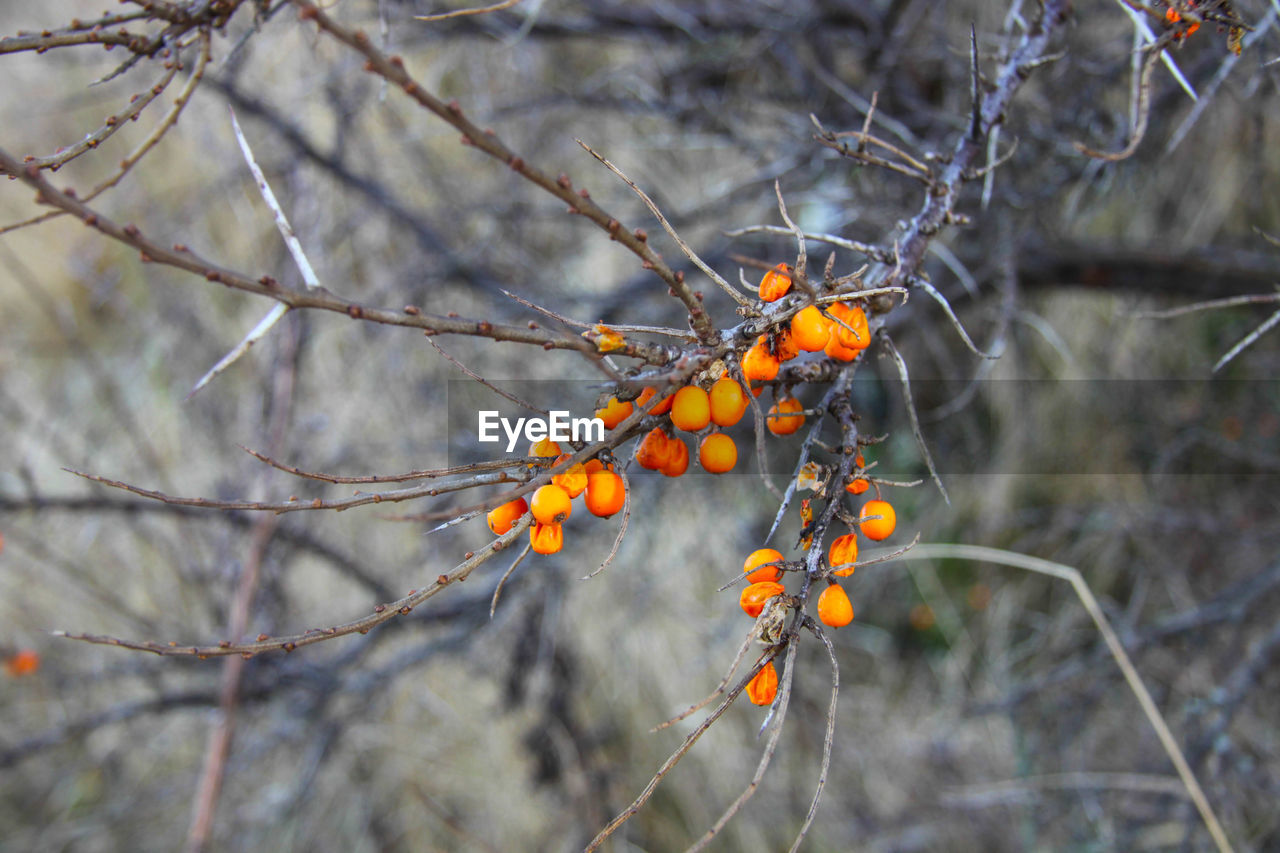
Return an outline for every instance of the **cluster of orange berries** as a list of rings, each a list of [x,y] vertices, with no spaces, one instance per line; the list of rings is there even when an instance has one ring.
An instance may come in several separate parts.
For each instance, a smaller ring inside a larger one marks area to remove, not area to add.
[[[620,475],[598,458],[573,465],[534,492],[531,503],[521,497],[490,510],[487,518],[489,527],[495,535],[504,535],[526,513],[532,511],[534,522],[530,529],[531,547],[537,553],[547,555],[559,552],[563,546],[563,522],[572,514],[573,500],[584,494],[587,511],[598,517],[607,518],[622,510],[626,497],[625,485]],[[542,439],[531,446],[529,456],[553,459],[552,465],[560,465],[572,458],[567,454],[562,454],[557,443],[548,439]]]

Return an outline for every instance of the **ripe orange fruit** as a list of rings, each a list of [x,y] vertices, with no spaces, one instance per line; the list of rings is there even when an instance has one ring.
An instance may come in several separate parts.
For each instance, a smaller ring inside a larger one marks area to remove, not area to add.
[[[709,435],[702,439],[699,448],[699,461],[704,470],[716,474],[730,472],[736,463],[737,457],[736,445],[730,437],[722,433],[717,432]]]
[[[763,548],[752,552],[745,560],[743,570],[747,575],[748,584],[763,582],[778,582],[782,575],[782,569],[776,566],[759,567],[765,564],[783,560],[783,556],[779,551],[769,548]]]
[[[660,427],[654,427],[637,446],[635,453],[636,462],[643,468],[650,470],[660,470],[669,463],[672,449],[671,441]]]
[[[829,626],[838,628],[848,625],[854,618],[853,608],[847,594],[839,585],[833,583],[824,590],[819,597],[817,610],[820,621]]]
[[[487,516],[488,526],[495,535],[502,535],[508,532],[514,523],[530,509],[524,497],[520,497],[499,506],[490,511]]]
[[[780,368],[780,361],[768,350],[767,346],[757,343],[750,348],[742,358],[742,367],[745,378],[749,381],[769,381],[776,377]]]
[[[896,514],[893,507],[887,501],[879,500],[873,500],[866,503],[862,508],[860,514],[860,530],[870,539],[878,541],[888,538],[893,532],[896,526]],[[880,516],[872,519],[871,516]]]
[[[766,706],[771,705],[777,695],[778,679],[777,671],[772,661],[769,661],[752,679],[745,688],[745,692],[752,703],[759,706]]]
[[[684,441],[677,437],[673,437],[668,440],[669,456],[667,463],[660,468],[661,472],[668,477],[679,477],[687,471],[690,459],[688,448]]]
[[[589,475],[585,501],[588,511],[599,517],[608,518],[623,508],[626,496],[624,483],[620,475],[612,471],[602,470]]]
[[[776,435],[789,435],[799,430],[806,420],[802,414],[795,414],[803,411],[803,406],[795,397],[787,397],[780,400],[770,408],[766,421],[766,425],[770,432]]]
[[[546,524],[538,522],[530,528],[532,550],[537,553],[547,555],[559,552],[563,546],[563,527],[558,524]]]
[[[612,430],[620,423],[632,414],[634,409],[632,401],[620,402],[616,397],[611,397],[604,408],[596,410],[595,417],[603,421],[606,429]]]
[[[830,357],[845,362],[850,362],[857,358],[862,351],[858,349],[851,349],[844,346],[840,343],[833,327],[833,329],[828,342],[823,352]]]
[[[779,362],[785,362],[798,356],[799,349],[787,327],[776,332],[773,337],[773,344],[770,348],[769,336],[765,335],[758,338],[757,343],[770,351]]]
[[[553,459],[561,455],[561,449],[557,443],[545,438],[532,443],[528,455],[534,457]]]
[[[834,303],[829,310],[832,316],[843,322],[832,324],[832,334],[842,347],[859,351],[866,348],[870,345],[870,332],[866,315],[862,308],[857,306],[848,306],[841,303]]]
[[[712,385],[709,394],[711,421],[718,426],[725,427],[733,426],[741,420],[749,405],[746,395],[738,381],[725,374]]]
[[[858,495],[867,491],[870,487],[869,481],[864,478],[854,478],[846,487],[846,491],[851,494]]]
[[[652,409],[647,412],[652,415],[659,415],[666,414],[671,408],[674,398],[674,394],[668,394],[655,404]],[[636,406],[642,409],[646,407],[656,394],[655,388],[646,388],[640,395],[635,402]]]
[[[828,560],[833,568],[856,562],[858,551],[856,535],[852,533],[835,538],[829,547]],[[855,568],[850,564],[847,568],[839,569],[833,573],[838,576],[844,577],[854,574]]]
[[[817,306],[811,305],[806,307],[792,317],[790,329],[792,338],[799,349],[808,352],[822,351],[827,344],[830,337],[832,322],[821,313]]]
[[[771,270],[766,272],[759,285],[759,297],[766,302],[772,302],[781,298],[790,290],[792,283],[790,275],[791,267],[785,263],[780,263]]]
[[[572,505],[568,492],[560,486],[553,484],[549,484],[541,487],[534,493],[531,506],[534,517],[538,522],[544,525],[558,525],[571,515]]]
[[[593,458],[584,463],[584,469],[588,476],[588,477],[592,474],[606,469],[604,462],[597,458]],[[612,470],[612,465],[608,466],[608,470]]]
[[[785,593],[785,588],[781,583],[765,581],[749,584],[740,595],[740,606],[747,615],[753,618],[758,617],[768,599]]]
[[[552,479],[552,483],[560,486],[566,490],[571,498],[577,498],[587,486],[587,473],[583,462],[572,466],[560,474],[556,475]],[[562,454],[553,461],[553,466],[559,466],[571,458],[570,454]]]
[[[708,393],[700,387],[691,385],[680,389],[675,395],[670,416],[673,424],[681,430],[692,432],[700,431],[711,422],[711,405]]]

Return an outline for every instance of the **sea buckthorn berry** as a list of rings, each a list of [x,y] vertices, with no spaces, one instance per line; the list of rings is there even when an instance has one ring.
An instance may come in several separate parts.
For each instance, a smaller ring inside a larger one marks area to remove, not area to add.
[[[623,508],[626,496],[624,480],[614,471],[602,470],[589,475],[585,501],[588,511],[599,517],[608,518]]]
[[[857,306],[848,306],[841,303],[835,303],[830,310],[831,315],[842,322],[833,324],[832,333],[842,347],[859,351],[866,348],[870,345],[870,333],[867,318],[862,308]]]
[[[730,472],[736,463],[737,457],[737,449],[735,444],[729,436],[717,432],[706,436],[699,445],[699,461],[704,470],[716,474]]]
[[[745,378],[749,381],[769,381],[776,377],[780,368],[780,361],[768,350],[767,346],[757,343],[748,350],[742,359],[742,367]]]
[[[851,349],[844,346],[839,342],[838,337],[833,329],[832,333],[828,342],[823,352],[828,356],[839,361],[847,362],[854,361],[863,350],[858,349]]]
[[[713,383],[709,393],[711,421],[718,426],[725,427],[733,426],[741,420],[749,405],[746,395],[738,381],[726,375]]]
[[[537,553],[547,555],[559,552],[563,546],[563,527],[558,524],[545,524],[540,522],[534,524],[530,529],[531,542],[532,550]]]
[[[896,526],[896,514],[893,507],[888,502],[881,500],[873,500],[866,503],[862,508],[860,514],[860,530],[870,539],[878,541],[888,538],[893,532]],[[871,516],[880,516],[872,519]]]
[[[645,437],[638,446],[635,452],[636,461],[643,468],[650,470],[660,470],[670,461],[671,447],[670,440],[661,428],[654,427]]]
[[[572,503],[568,492],[559,485],[549,484],[541,487],[535,491],[531,504],[531,508],[535,519],[540,523],[546,525],[558,525],[570,516],[572,511]]]
[[[780,263],[771,270],[766,272],[759,285],[759,295],[762,301],[773,302],[783,297],[791,289],[792,283],[790,275],[791,267],[785,263]]]
[[[13,678],[32,675],[39,669],[40,661],[38,653],[31,649],[21,649],[5,660],[4,667],[7,674]]]
[[[579,463],[572,466],[552,478],[552,483],[564,488],[571,498],[577,498],[586,488],[588,475],[583,464]],[[557,457],[553,464],[557,467],[571,458],[570,454],[563,454]]]
[[[748,583],[753,584],[763,582],[778,582],[782,575],[782,569],[777,566],[767,566],[763,568],[758,568],[764,564],[781,561],[785,558],[776,549],[764,548],[752,552],[745,560],[743,570],[746,574]]]
[[[789,435],[800,429],[805,420],[803,414],[796,414],[803,412],[803,406],[795,397],[786,397],[775,403],[770,409],[766,421],[766,425],[770,432],[776,435]]]
[[[652,415],[660,415],[665,414],[670,411],[674,398],[674,394],[668,394],[660,400],[647,412]],[[646,388],[635,401],[635,405],[643,410],[656,395],[656,390],[653,388]]]
[[[753,618],[758,617],[768,599],[785,593],[785,587],[778,582],[756,582],[747,586],[740,595],[740,606],[747,615]]]
[[[633,402],[619,402],[617,397],[611,397],[604,408],[596,410],[595,417],[603,421],[606,429],[612,430],[633,413]]]
[[[815,305],[809,305],[792,317],[790,329],[792,338],[799,349],[808,352],[814,352],[823,350],[829,341],[832,323],[821,312]]]
[[[698,386],[687,386],[676,392],[671,411],[671,421],[678,428],[685,431],[694,432],[700,431],[711,422],[711,406],[708,393]]]
[[[525,499],[521,497],[499,506],[490,511],[487,516],[488,526],[495,535],[502,535],[508,532],[514,523],[530,509]]]
[[[561,450],[558,444],[550,439],[544,438],[532,443],[528,455],[533,457],[537,457],[553,459],[561,455]]]
[[[607,470],[604,462],[597,458],[593,458],[584,463],[584,469],[588,477],[592,474],[597,472]],[[610,471],[613,466],[609,466]]]
[[[849,597],[839,585],[833,583],[823,590],[818,599],[817,610],[820,621],[829,626],[837,628],[846,626],[854,619],[854,613]]]
[[[846,487],[846,491],[851,494],[855,495],[859,495],[865,492],[869,489],[870,485],[868,480],[864,478],[854,478]]]
[[[684,441],[677,437],[673,437],[668,440],[669,456],[667,463],[660,470],[666,477],[679,477],[687,471],[690,460],[688,448]]]
[[[746,686],[745,691],[750,701],[754,704],[760,706],[767,706],[772,704],[777,694],[778,680],[777,670],[771,660],[758,672]]]
[[[856,562],[858,551],[856,535],[852,533],[835,538],[829,547],[828,560],[833,568]],[[855,570],[853,564],[837,570],[833,574],[842,577],[851,576]]]
[[[762,336],[758,339],[757,343],[766,347],[780,363],[790,360],[798,356],[800,350],[794,341],[789,329],[784,328],[774,333],[771,348],[768,335]]]

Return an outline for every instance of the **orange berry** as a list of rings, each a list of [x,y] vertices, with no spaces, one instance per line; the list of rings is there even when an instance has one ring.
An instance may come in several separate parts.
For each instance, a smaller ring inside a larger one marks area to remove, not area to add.
[[[795,397],[786,397],[775,403],[770,409],[766,421],[766,425],[770,432],[776,435],[789,435],[800,429],[805,420],[803,414],[795,414],[803,411],[803,406]]]
[[[711,421],[718,426],[725,427],[733,426],[741,420],[749,405],[745,393],[737,380],[725,375],[712,384],[709,394]]]
[[[794,341],[789,329],[783,327],[773,335],[773,346],[769,346],[769,335],[758,337],[757,344],[764,346],[770,351],[779,362],[785,362],[798,356],[800,350]]]
[[[669,394],[664,397],[647,412],[652,415],[659,415],[666,414],[671,408],[674,398],[674,394]],[[636,406],[644,409],[649,402],[656,394],[655,388],[646,388],[636,400]]]
[[[837,584],[830,584],[819,596],[817,610],[820,621],[829,626],[837,628],[846,626],[853,620],[854,614],[850,599],[843,589]]]
[[[571,498],[577,498],[587,486],[587,473],[583,464],[579,463],[572,466],[562,473],[552,477],[552,483],[560,486],[566,490]],[[553,464],[557,467],[571,458],[570,454],[563,454],[556,458]]]
[[[559,485],[549,484],[541,487],[534,493],[531,506],[534,517],[538,522],[544,525],[558,525],[570,516],[572,511],[572,503],[568,492]]]
[[[670,416],[673,424],[681,430],[692,432],[700,431],[707,426],[711,419],[711,406],[708,393],[700,387],[691,385],[680,389],[675,395]]]
[[[563,546],[563,527],[559,524],[545,524],[540,522],[533,525],[530,529],[532,550],[537,553],[547,555],[559,552]]]
[[[548,458],[553,459],[561,455],[561,450],[558,444],[550,439],[544,438],[532,443],[528,455],[533,457]]]
[[[521,497],[499,506],[490,511],[487,516],[488,526],[495,535],[502,535],[508,532],[514,523],[530,509],[525,498]]]
[[[852,361],[858,357],[862,350],[847,348],[840,343],[834,329],[824,350],[824,352],[827,356],[845,362]]]
[[[704,470],[716,474],[729,472],[736,465],[737,456],[736,445],[730,437],[722,433],[717,432],[704,437],[699,446],[699,461]]]
[[[856,562],[858,551],[856,535],[852,533],[835,538],[829,547],[828,560],[833,568]],[[845,577],[852,575],[855,570],[853,564],[837,570],[833,573],[838,576]]]
[[[806,307],[792,317],[790,329],[792,338],[799,349],[808,352],[822,351],[827,344],[830,337],[832,322],[821,313],[817,306],[811,305]]]
[[[745,692],[752,703],[759,706],[766,706],[771,705],[777,695],[778,679],[777,671],[772,661],[769,661],[752,679],[745,688]]]
[[[758,568],[764,564],[780,561],[784,559],[783,555],[775,549],[763,548],[752,552],[745,560],[743,570],[747,575],[747,580],[749,584],[764,582],[778,582],[782,575],[782,569],[777,566],[770,566]]]
[[[5,660],[4,667],[7,674],[12,677],[19,677],[33,675],[40,667],[40,658],[37,652],[31,649],[21,649]]]
[[[635,452],[636,461],[643,468],[650,470],[661,470],[670,460],[671,449],[670,440],[660,427],[655,427],[645,437],[638,446]]]
[[[602,470],[589,475],[585,501],[588,511],[599,517],[608,518],[622,509],[626,498],[625,486],[621,476],[612,471]]]
[[[856,478],[849,483],[846,487],[846,491],[851,494],[856,495],[862,494],[868,490],[870,486],[869,481],[864,478]]]
[[[600,471],[607,470],[605,465],[599,458],[593,458],[584,463],[584,469],[588,477],[592,474]]]
[[[894,531],[896,524],[896,514],[893,507],[888,502],[881,500],[873,500],[866,503],[862,508],[860,514],[860,529],[870,539],[878,541],[888,538]],[[871,516],[880,516],[872,519]]]
[[[747,351],[742,360],[742,367],[745,378],[749,381],[769,381],[776,377],[780,368],[780,361],[763,345],[757,343]]]
[[[758,617],[768,599],[785,593],[785,588],[781,583],[765,581],[753,583],[747,586],[740,595],[740,606],[747,615],[753,618]]]
[[[857,306],[847,306],[841,303],[834,303],[829,310],[831,315],[844,324],[836,323],[832,325],[832,334],[843,348],[861,351],[870,345],[870,333],[867,318],[862,308]]]
[[[687,471],[690,459],[688,448],[684,441],[677,437],[672,437],[669,441],[669,457],[667,462],[660,470],[666,477],[679,477]]]
[[[766,302],[773,302],[783,297],[791,289],[792,281],[789,274],[791,270],[790,266],[785,263],[780,263],[771,270],[765,273],[759,286],[759,297]]]
[[[606,428],[611,430],[632,414],[634,408],[632,402],[619,402],[616,396],[611,397],[604,408],[596,410],[595,417],[603,421]]]

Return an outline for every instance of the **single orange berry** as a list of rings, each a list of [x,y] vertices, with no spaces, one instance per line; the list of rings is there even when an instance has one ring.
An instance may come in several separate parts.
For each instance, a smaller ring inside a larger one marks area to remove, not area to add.
[[[637,446],[635,453],[636,462],[643,468],[650,470],[660,470],[670,461],[671,447],[670,440],[660,427],[654,427]]]
[[[740,606],[747,615],[753,618],[758,617],[768,599],[785,593],[785,588],[781,583],[765,581],[749,584],[740,595]]]
[[[770,346],[769,335],[758,337],[757,344],[764,346],[768,349],[780,363],[790,360],[798,356],[799,350],[788,328],[782,328],[773,335],[772,347]]]
[[[585,501],[588,511],[599,517],[608,518],[622,509],[626,498],[625,486],[621,476],[612,471],[602,470],[589,475]]]
[[[606,428],[611,430],[632,414],[634,408],[631,401],[621,402],[615,397],[611,397],[604,408],[596,410],[595,417],[603,421]]]
[[[845,577],[852,575],[856,569],[852,564],[857,561],[858,547],[856,535],[852,533],[835,538],[829,547],[828,560],[831,566],[837,569],[834,574],[838,576]],[[836,568],[848,564],[846,568]]]
[[[579,463],[572,466],[552,478],[552,483],[560,486],[566,490],[571,498],[576,498],[585,490],[587,483],[587,474],[584,464]],[[563,454],[555,459],[553,465],[558,466],[572,458],[569,454]]]
[[[862,508],[860,514],[860,530],[870,539],[878,541],[888,538],[893,532],[896,526],[896,514],[893,507],[888,502],[881,500],[873,500],[866,503]]]
[[[561,455],[561,450],[558,444],[550,439],[544,438],[532,443],[530,447],[528,455],[534,457],[553,459]]]
[[[572,511],[572,505],[570,497],[567,491],[559,485],[549,484],[541,487],[534,493],[531,506],[534,517],[539,523],[546,525],[558,525],[570,516]]]
[[[870,345],[870,333],[866,315],[862,308],[857,306],[848,306],[841,303],[834,303],[829,310],[831,315],[841,322],[833,324],[832,334],[839,342],[842,347],[859,351],[866,348]]]
[[[848,362],[852,361],[859,356],[862,350],[848,348],[844,346],[839,342],[838,337],[833,329],[828,342],[823,352],[828,356],[839,361]]]
[[[786,397],[775,403],[770,409],[766,421],[767,428],[775,435],[789,435],[800,429],[805,420],[803,414],[796,414],[803,412],[803,406],[795,397]]]
[[[765,564],[781,561],[785,558],[778,550],[767,548],[763,548],[752,552],[745,560],[743,570],[747,575],[747,580],[749,584],[764,582],[778,582],[782,575],[782,568],[775,566],[759,567]]]
[[[846,487],[847,492],[854,495],[859,495],[866,492],[870,487],[869,481],[864,478],[856,478],[849,483]]]
[[[651,407],[647,414],[656,415],[666,414],[671,408],[674,398],[674,394],[668,394]],[[643,410],[656,395],[656,390],[653,388],[646,388],[636,400],[636,405]]]
[[[765,346],[758,343],[747,351],[742,360],[742,367],[745,378],[749,381],[769,381],[776,377],[780,368],[780,362]]]
[[[545,524],[540,522],[534,524],[530,529],[532,550],[537,553],[547,555],[559,552],[563,546],[563,527],[559,524]]]
[[[833,583],[823,590],[818,599],[817,610],[820,621],[829,626],[839,628],[847,625],[854,619],[854,613],[849,597],[839,585]]]
[[[711,406],[708,392],[697,386],[687,386],[676,392],[671,411],[671,421],[679,429],[691,432],[699,431],[707,426],[711,419]]]
[[[822,351],[827,344],[830,337],[832,323],[815,305],[809,305],[792,317],[790,329],[792,338],[799,349],[808,352]]]
[[[584,470],[588,476],[599,471],[612,470],[612,464],[607,469],[604,462],[597,458],[593,458],[584,463]]]
[[[671,437],[669,441],[669,457],[667,462],[660,470],[666,477],[679,477],[687,471],[690,460],[688,448],[684,441],[677,437]]]
[[[746,395],[738,381],[726,375],[714,382],[709,393],[711,421],[720,427],[731,427],[741,420],[749,405]]]
[[[777,694],[778,680],[777,672],[772,661],[769,661],[752,679],[745,688],[745,692],[752,703],[759,706],[767,706],[772,704]]]
[[[781,298],[790,290],[792,283],[790,275],[791,267],[785,263],[780,263],[771,270],[765,273],[759,286],[759,297],[766,302],[772,302]]]
[[[12,677],[21,677],[35,674],[40,667],[40,658],[37,652],[31,649],[21,649],[5,660],[4,667],[7,674]]]
[[[737,457],[736,445],[730,437],[722,433],[717,432],[704,437],[699,446],[699,461],[704,470],[716,474],[730,472],[736,463]]]
[[[499,506],[490,511],[487,516],[488,526],[495,535],[502,535],[508,532],[514,523],[530,509],[524,497],[520,497]]]

